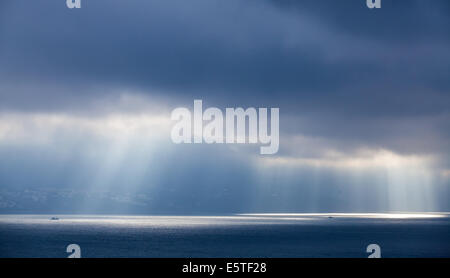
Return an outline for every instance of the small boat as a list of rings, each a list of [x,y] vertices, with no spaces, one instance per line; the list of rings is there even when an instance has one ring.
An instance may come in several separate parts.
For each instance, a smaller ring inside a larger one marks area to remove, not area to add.
[[[59,218],[57,217],[51,217],[50,220],[59,220]]]

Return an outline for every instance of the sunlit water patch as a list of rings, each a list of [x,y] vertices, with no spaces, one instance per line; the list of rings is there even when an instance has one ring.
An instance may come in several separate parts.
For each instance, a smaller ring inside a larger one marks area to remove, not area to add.
[[[380,245],[383,257],[450,257],[450,215],[446,213],[346,214],[340,212],[331,214],[245,214],[221,216],[115,216],[93,215],[6,215],[0,216],[0,257],[67,257],[66,246],[73,243],[80,245],[83,257],[367,257],[366,246],[373,243]]]

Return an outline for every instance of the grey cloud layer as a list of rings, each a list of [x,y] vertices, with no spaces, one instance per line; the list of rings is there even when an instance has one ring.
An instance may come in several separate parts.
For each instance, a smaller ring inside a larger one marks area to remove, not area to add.
[[[69,107],[85,107],[98,98],[114,98],[119,89],[133,88],[150,95],[160,95],[181,105],[190,103],[193,98],[201,98],[215,106],[278,106],[286,116],[306,115],[311,118],[306,127],[320,124],[313,119],[320,118],[325,129],[337,137],[341,131],[352,129],[358,134],[365,134],[364,126],[369,122],[385,123],[396,122],[400,126],[407,126],[415,119],[431,128],[436,141],[442,141],[441,136],[449,139],[439,118],[448,122],[450,102],[450,75],[449,4],[445,1],[386,1],[382,10],[373,11],[366,8],[363,1],[220,1],[127,1],[126,5],[121,1],[86,1],[84,10],[70,10],[57,1],[4,1],[4,16],[0,30],[1,109],[38,110],[58,109],[65,110]],[[327,132],[313,133],[319,128],[288,127],[296,132],[302,131],[314,135],[325,136]],[[419,136],[422,130],[411,127],[410,136]],[[381,127],[370,136],[378,137],[384,132]],[[339,128],[335,129],[337,119]]]
[[[450,59],[448,34],[449,24],[448,4],[444,1],[433,1],[423,10],[423,1],[410,1],[406,4],[389,4],[378,14],[365,8],[362,1],[321,1],[317,3],[310,1],[283,2],[251,1],[197,1],[187,3],[183,1],[127,1],[127,6],[121,1],[92,1],[86,3],[86,8],[78,11],[69,10],[56,1],[13,1],[7,2],[0,35],[0,54],[3,82],[20,80],[26,77],[27,82],[63,83],[79,87],[78,94],[83,94],[82,87],[93,84],[166,90],[172,96],[203,96],[227,102],[238,96],[249,104],[254,97],[266,102],[293,103],[295,108],[315,110],[322,107],[329,110],[359,106],[360,115],[372,111],[396,114],[400,113],[441,112],[450,104],[448,94],[449,87]],[[6,91],[6,105],[12,102],[19,107],[28,100],[14,101],[15,93]],[[56,98],[64,92],[51,92]],[[40,100],[29,101],[39,105]],[[108,94],[100,89],[98,94]],[[343,102],[335,105],[343,97]]]

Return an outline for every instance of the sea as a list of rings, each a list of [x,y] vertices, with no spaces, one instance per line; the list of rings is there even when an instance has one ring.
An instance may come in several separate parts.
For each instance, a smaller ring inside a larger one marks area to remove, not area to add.
[[[66,248],[73,243],[79,246],[79,257],[120,258],[208,258],[212,257],[239,258],[361,258],[369,257],[374,251],[366,248],[373,243],[379,247],[379,256],[387,258],[432,257],[450,257],[450,213],[393,213],[352,214],[344,213],[322,214],[303,214],[244,214],[213,216],[151,216],[99,215],[0,215],[0,258],[64,258],[74,254]]]

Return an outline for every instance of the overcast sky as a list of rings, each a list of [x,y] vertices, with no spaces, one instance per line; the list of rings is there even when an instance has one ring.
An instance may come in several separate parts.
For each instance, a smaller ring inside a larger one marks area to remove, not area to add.
[[[53,213],[206,214],[244,212],[323,212],[449,211],[450,204],[450,2],[446,0],[383,0],[381,9],[368,10],[364,0],[304,0],[300,1],[238,0],[82,0],[82,9],[67,9],[64,0],[1,0],[0,5],[0,213]],[[170,111],[179,106],[192,108],[194,99],[202,99],[204,107],[280,107],[280,151],[275,155],[261,156],[256,145],[174,145],[170,139]]]

